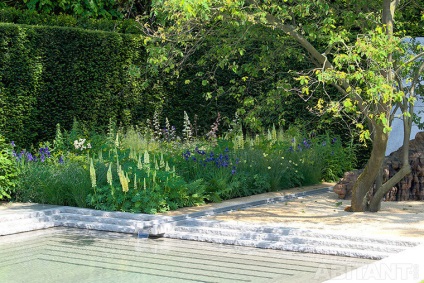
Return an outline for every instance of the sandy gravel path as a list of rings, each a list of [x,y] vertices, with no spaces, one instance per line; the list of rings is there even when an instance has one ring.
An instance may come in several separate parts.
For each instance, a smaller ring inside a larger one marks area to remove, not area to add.
[[[357,213],[345,212],[344,208],[350,204],[350,201],[338,199],[336,193],[326,193],[316,196],[311,196],[297,199],[286,202],[270,204],[227,213],[213,216],[208,218],[223,221],[229,221],[246,222],[259,224],[284,225],[292,227],[310,229],[323,229],[329,232],[340,233],[345,233],[366,236],[375,236],[382,235],[394,237],[406,237],[417,238],[424,240],[424,202],[404,201],[406,202],[383,202],[381,211],[377,213]]]

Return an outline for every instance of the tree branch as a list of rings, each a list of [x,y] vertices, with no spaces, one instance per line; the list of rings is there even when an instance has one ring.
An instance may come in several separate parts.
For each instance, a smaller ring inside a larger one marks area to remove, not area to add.
[[[410,63],[418,59],[423,56],[424,56],[424,52],[423,52],[421,53],[420,53],[415,56],[409,60],[405,62],[400,66],[397,68],[395,72],[396,72],[397,75],[398,73],[399,72],[401,68]]]

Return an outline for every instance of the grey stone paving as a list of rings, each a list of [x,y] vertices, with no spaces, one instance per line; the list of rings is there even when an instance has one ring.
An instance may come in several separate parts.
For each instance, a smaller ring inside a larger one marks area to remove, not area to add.
[[[55,228],[0,237],[0,282],[16,283],[21,282],[45,283],[54,282],[248,282],[320,282],[371,262],[371,260],[268,250],[198,242],[176,240],[163,238],[155,240],[144,240],[128,234],[104,232],[65,228]]]
[[[410,247],[420,245],[420,241],[391,239],[343,235],[338,235],[332,232],[285,227],[283,222],[280,226],[253,225],[248,223],[236,223],[215,221],[201,218],[210,215],[275,202],[283,202],[298,197],[319,194],[327,192],[328,188],[319,189],[271,198],[258,199],[248,202],[239,202],[235,200],[227,205],[182,215],[168,216],[125,213],[121,212],[109,212],[71,207],[28,204],[11,206],[6,209],[0,209],[0,236],[54,227],[65,227],[125,233],[144,236],[164,236],[170,238],[243,246],[311,253],[374,259],[381,259],[402,251]]]
[[[285,227],[284,223],[270,226],[227,221],[223,222],[207,219],[209,215],[275,202],[283,202],[297,197],[323,193],[329,189],[317,189],[307,192],[262,199],[257,197],[253,201],[235,200],[215,207],[172,216],[150,215],[100,211],[70,207],[29,204],[0,204],[0,282],[174,282],[320,282],[341,275],[330,282],[360,282],[374,279],[378,282],[399,282],[407,271],[408,282],[421,282],[417,278],[424,278],[423,246],[420,241],[403,239],[394,241],[389,238],[339,235],[333,231],[322,231]],[[137,233],[142,236],[158,234],[167,237],[155,240],[136,238]],[[393,273],[392,268],[399,270],[399,274]],[[195,240],[181,241],[168,238]],[[83,230],[63,227],[85,228]],[[386,258],[382,261],[369,260]],[[121,233],[98,232],[111,231]]]

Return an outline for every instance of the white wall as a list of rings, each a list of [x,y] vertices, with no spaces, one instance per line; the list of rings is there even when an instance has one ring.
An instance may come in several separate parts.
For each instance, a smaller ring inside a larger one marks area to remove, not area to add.
[[[398,119],[395,118],[392,125],[392,130],[389,137],[388,144],[386,151],[386,156],[390,154],[391,152],[395,151],[401,147],[403,142],[403,132],[404,134],[402,121],[398,118]],[[424,121],[424,113],[418,114],[419,111],[424,111],[424,103],[421,101],[417,101],[414,107],[414,112],[420,116],[421,116],[422,121]],[[410,139],[414,139],[416,133],[420,131],[416,125],[413,125]],[[420,37],[422,38],[418,38],[418,39],[424,46],[424,37]]]

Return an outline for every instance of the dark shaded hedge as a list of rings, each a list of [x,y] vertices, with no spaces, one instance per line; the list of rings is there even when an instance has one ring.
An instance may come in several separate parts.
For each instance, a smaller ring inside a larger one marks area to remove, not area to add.
[[[77,17],[65,14],[55,15],[41,14],[35,11],[29,10],[20,10],[10,7],[0,9],[0,22],[31,25],[56,26],[81,28],[85,29],[106,31],[133,34],[141,34],[141,30],[139,29],[139,25],[135,20],[131,19],[114,20],[106,19],[96,19],[85,17]]]
[[[155,105],[155,96],[145,92],[143,88],[143,80],[130,76],[129,71],[133,65],[141,66],[145,56],[142,36],[93,31],[71,28],[20,25],[0,23],[0,130],[8,139],[25,146],[54,137],[55,124],[70,126],[75,117],[90,128],[100,129],[106,127],[109,117],[122,121],[123,114],[128,121],[128,115],[142,118],[142,113],[153,113]]]

